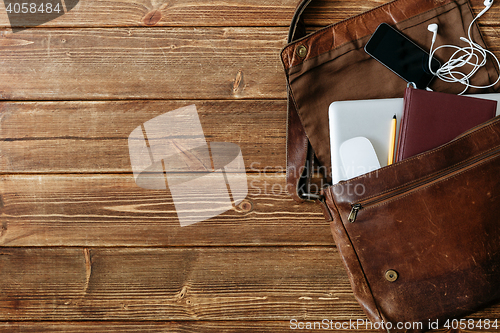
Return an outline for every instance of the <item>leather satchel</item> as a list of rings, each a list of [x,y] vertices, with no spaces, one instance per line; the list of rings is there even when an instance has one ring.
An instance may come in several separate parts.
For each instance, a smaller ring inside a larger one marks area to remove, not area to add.
[[[290,29],[289,43],[281,53],[288,85],[287,182],[289,191],[296,201],[317,200],[330,224],[334,239],[347,271],[354,294],[369,319],[387,332],[422,332],[437,321],[442,325],[445,319],[457,318],[500,298],[500,121],[498,117],[470,130],[447,144],[353,179],[331,185],[328,178],[330,163],[327,107],[334,101],[345,100],[403,97],[406,86],[405,82],[365,53],[363,47],[380,23],[385,22],[395,26],[424,49],[430,44],[432,36],[427,30],[427,24],[439,22],[440,30],[436,44],[456,44],[460,36],[465,36],[473,16],[468,0],[395,0],[370,11],[307,35],[301,16],[311,0],[300,3]],[[490,84],[497,73],[491,62],[476,73],[474,79],[475,85]],[[430,88],[439,92],[460,93],[464,87],[434,80]],[[318,165],[325,175],[320,184],[321,192],[311,192],[310,182]],[[472,38],[484,47],[484,42],[477,27],[473,25]],[[421,323],[418,327],[406,328],[404,323]],[[436,57],[446,59],[450,56],[444,52]],[[492,89],[483,92],[498,91],[498,85]],[[470,88],[469,93],[481,92]]]
[[[325,212],[331,221],[331,228],[335,242],[344,262],[356,298],[372,322],[392,323],[392,328],[396,328],[397,323],[423,323],[420,328],[408,332],[425,330],[428,324],[437,320],[442,325],[446,320],[464,315],[500,298],[500,118],[496,117],[443,146],[351,180],[345,181],[325,189]]]

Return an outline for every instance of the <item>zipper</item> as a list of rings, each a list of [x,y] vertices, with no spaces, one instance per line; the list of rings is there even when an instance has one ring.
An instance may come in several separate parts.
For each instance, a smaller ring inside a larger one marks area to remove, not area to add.
[[[357,203],[355,204],[353,204],[352,207],[351,211],[348,217],[348,221],[351,223],[354,223],[356,219],[358,213],[363,207],[361,204]]]
[[[351,205],[351,210],[348,216],[348,222],[353,223],[356,221],[359,211],[365,208],[376,205],[388,200],[395,199],[400,196],[414,192],[432,183],[448,177],[458,172],[463,172],[477,165],[482,164],[499,157],[500,148],[496,148],[496,149],[473,158],[450,169],[422,178],[419,180],[412,182],[405,186],[389,192],[383,195],[366,200],[362,200]]]

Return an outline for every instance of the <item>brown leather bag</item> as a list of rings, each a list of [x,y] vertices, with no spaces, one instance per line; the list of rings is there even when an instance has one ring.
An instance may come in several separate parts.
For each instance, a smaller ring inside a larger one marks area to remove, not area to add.
[[[289,101],[287,151],[287,174],[289,189],[295,200],[317,199],[331,227],[335,242],[344,262],[355,296],[370,320],[388,332],[418,332],[427,330],[430,323],[445,324],[445,320],[466,314],[500,297],[500,119],[496,118],[464,134],[446,145],[359,177],[331,186],[323,186],[322,193],[310,193],[307,184],[312,175],[313,160],[328,174],[330,163],[327,112],[330,103],[339,100],[403,97],[406,83],[366,54],[362,48],[381,21],[394,25],[425,49],[430,45],[432,34],[427,31],[427,24],[439,22],[440,33],[436,45],[456,43],[465,34],[473,16],[468,0],[396,0],[360,15],[325,28],[306,36],[300,17],[310,0],[299,5],[290,30],[290,43],[281,52],[288,84]],[[496,78],[497,72],[491,63],[475,74],[475,84],[489,84]],[[434,80],[431,89],[442,92],[459,93],[463,87]],[[479,44],[484,44],[478,28],[474,25],[473,38]],[[418,323],[409,329],[405,323]],[[447,60],[449,54],[437,54]],[[480,92],[472,89],[468,93]]]
[[[336,244],[345,264],[355,296],[369,318],[374,322],[392,322],[395,329],[397,322],[421,322],[423,331],[429,323],[438,320],[442,326],[447,320],[469,313],[499,298],[500,288],[500,118],[497,117],[443,146],[365,175],[327,188],[324,192],[326,199],[327,213],[331,218],[331,228]]]

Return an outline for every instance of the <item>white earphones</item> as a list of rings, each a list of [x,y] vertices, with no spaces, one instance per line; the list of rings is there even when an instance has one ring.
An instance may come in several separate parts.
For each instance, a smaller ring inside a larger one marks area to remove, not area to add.
[[[500,71],[500,63],[497,57],[490,51],[473,42],[471,36],[471,29],[474,22],[486,12],[493,4],[493,0],[485,0],[484,4],[486,7],[473,20],[469,26],[468,31],[468,38],[461,37],[460,39],[470,45],[466,47],[460,47],[452,45],[442,45],[433,50],[434,44],[436,40],[438,29],[438,25],[434,23],[428,26],[428,30],[433,33],[428,66],[431,73],[440,79],[445,82],[453,83],[457,82],[465,85],[465,89],[460,94],[465,93],[469,87],[476,88],[490,88],[497,84],[500,80],[500,75],[494,83],[486,86],[479,86],[471,85],[469,80],[478,70],[486,64],[488,54],[494,58],[497,64],[497,67]],[[436,51],[443,48],[452,48],[456,50],[447,62],[434,72],[431,66],[431,61]],[[457,70],[457,69],[469,64],[472,68],[468,74],[465,74]]]
[[[433,32],[432,44],[434,44],[436,40],[438,28],[438,25],[434,23],[433,24],[429,24],[428,29],[431,32]]]
[[[493,0],[485,0],[484,5],[486,7],[489,9],[489,6],[490,8],[493,4]]]

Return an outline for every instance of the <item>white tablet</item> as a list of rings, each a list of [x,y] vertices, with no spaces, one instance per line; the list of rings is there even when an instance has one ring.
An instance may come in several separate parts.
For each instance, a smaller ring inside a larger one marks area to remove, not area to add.
[[[340,149],[343,143],[356,137],[364,137],[369,140],[374,149],[381,167],[386,166],[388,158],[390,141],[391,141],[391,128],[394,116],[396,114],[398,130],[403,108],[403,98],[395,98],[393,99],[363,100],[353,101],[341,101],[332,103],[329,108],[330,143],[332,172],[332,181],[334,184],[342,180],[348,179],[347,175],[349,171],[344,169],[341,158]]]

